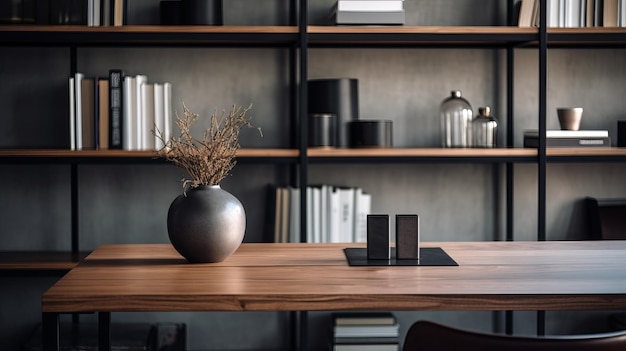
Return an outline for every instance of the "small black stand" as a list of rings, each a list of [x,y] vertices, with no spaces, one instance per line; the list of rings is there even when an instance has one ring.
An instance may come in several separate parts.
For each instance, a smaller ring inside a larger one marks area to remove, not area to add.
[[[408,259],[397,259],[396,257],[395,248],[391,248],[391,258],[387,260],[385,259],[368,259],[366,248],[345,248],[344,251],[349,265],[352,266],[459,266],[443,249],[436,247],[432,248],[420,248],[420,260]]]

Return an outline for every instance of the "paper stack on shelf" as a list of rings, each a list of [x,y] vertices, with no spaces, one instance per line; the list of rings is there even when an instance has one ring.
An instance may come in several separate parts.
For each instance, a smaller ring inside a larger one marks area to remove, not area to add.
[[[580,130],[576,131],[566,130],[546,130],[546,147],[610,147],[611,143],[608,131],[606,130]],[[533,148],[538,147],[538,130],[526,130],[524,133],[524,147]]]
[[[405,12],[403,6],[403,0],[338,0],[335,13],[336,24],[377,25],[403,25],[405,22]]]
[[[337,313],[333,314],[334,323],[333,328],[332,351],[397,351],[400,349],[399,344],[399,325],[393,314],[389,312],[380,312],[378,313]]]

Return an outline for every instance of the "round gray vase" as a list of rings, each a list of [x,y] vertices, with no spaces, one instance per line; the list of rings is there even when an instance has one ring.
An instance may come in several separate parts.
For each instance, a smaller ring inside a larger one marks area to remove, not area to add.
[[[168,211],[167,226],[170,240],[175,249],[191,263],[206,263],[223,261],[236,251],[243,240],[246,226],[246,218],[244,209],[241,203],[235,196],[224,190],[218,185],[212,186],[201,186],[194,188],[179,196],[172,202]]]

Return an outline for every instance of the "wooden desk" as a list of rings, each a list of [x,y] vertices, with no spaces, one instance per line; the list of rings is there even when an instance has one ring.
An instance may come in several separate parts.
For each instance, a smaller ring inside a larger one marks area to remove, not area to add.
[[[215,264],[189,264],[168,244],[128,245],[105,245],[97,249],[46,292],[42,299],[45,350],[55,350],[58,343],[58,317],[60,313],[85,312],[100,312],[102,324],[107,325],[112,311],[265,311],[366,310],[597,310],[626,309],[626,241],[580,241],[576,242],[515,242],[423,243],[423,247],[442,247],[460,266],[430,267],[352,267],[347,264],[342,248],[360,246],[360,244],[243,244],[237,252],[224,262]],[[101,336],[107,337],[108,329],[102,327]]]

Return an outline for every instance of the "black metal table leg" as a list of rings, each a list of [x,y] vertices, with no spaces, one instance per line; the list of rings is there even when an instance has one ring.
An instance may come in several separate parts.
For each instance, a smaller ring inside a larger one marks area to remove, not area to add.
[[[42,318],[42,351],[59,351],[59,313],[44,312]]]
[[[111,316],[110,312],[98,312],[98,342],[100,351],[111,351]]]

